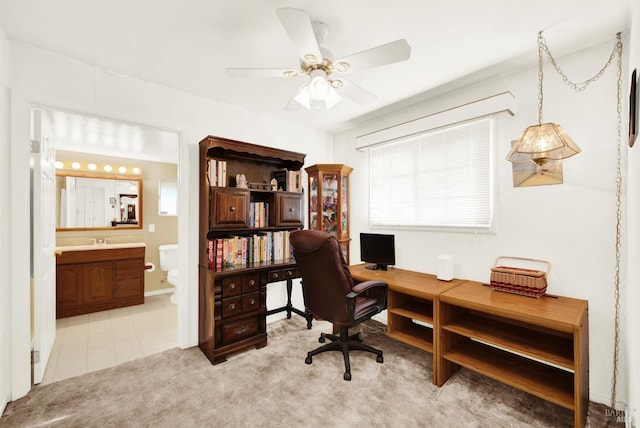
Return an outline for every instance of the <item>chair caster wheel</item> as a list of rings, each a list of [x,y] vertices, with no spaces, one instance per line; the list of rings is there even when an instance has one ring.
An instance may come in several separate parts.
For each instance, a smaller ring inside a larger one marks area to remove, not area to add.
[[[357,339],[359,342],[363,342],[364,341],[364,337],[362,332],[359,332],[358,335]]]
[[[308,355],[305,359],[305,363],[308,364],[312,364],[312,358],[309,356]]]
[[[324,335],[321,335],[318,340],[320,344],[321,343],[325,343],[326,340]]]
[[[384,359],[383,361],[383,357],[382,355],[378,355],[376,358],[376,362],[379,363],[383,363]]]
[[[351,373],[349,372],[345,372],[343,378],[345,379],[343,380],[350,381],[351,379]]]

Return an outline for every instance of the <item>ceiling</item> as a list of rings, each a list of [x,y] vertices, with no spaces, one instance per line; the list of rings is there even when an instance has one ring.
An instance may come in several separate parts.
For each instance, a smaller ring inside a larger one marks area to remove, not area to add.
[[[341,131],[391,109],[426,98],[443,86],[462,85],[484,77],[535,64],[537,60],[536,32],[542,30],[555,57],[614,39],[616,32],[628,30],[631,0],[548,0],[526,1],[502,0],[458,0],[436,1],[412,0],[219,0],[122,0],[96,1],[68,0],[1,0],[0,5],[0,25],[9,40],[26,43],[118,73],[157,83],[265,115],[329,131]],[[293,7],[306,11],[313,19],[327,23],[330,30],[322,45],[341,57],[399,39],[406,39],[411,47],[411,58],[407,61],[351,73],[348,79],[378,96],[374,103],[364,106],[345,99],[329,111],[285,111],[285,107],[301,83],[299,78],[231,78],[224,73],[227,67],[273,68],[298,67],[299,61],[292,45],[275,12],[280,7]]]

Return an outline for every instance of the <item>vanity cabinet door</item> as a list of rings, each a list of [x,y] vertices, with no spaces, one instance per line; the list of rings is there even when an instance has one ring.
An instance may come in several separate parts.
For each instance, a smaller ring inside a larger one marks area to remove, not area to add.
[[[113,297],[116,299],[139,296],[143,295],[144,291],[144,259],[131,259],[129,260],[121,260],[115,261],[115,281],[113,293]]]
[[[73,265],[58,265],[56,272],[56,306],[58,313],[61,310],[68,308],[72,308],[82,303],[81,285],[82,283],[82,265],[75,264]]]
[[[94,303],[107,301],[111,299],[113,295],[113,262],[109,261],[105,262],[101,262],[87,263],[82,265],[83,275],[82,287],[83,303]]]
[[[249,228],[249,207],[250,195],[247,190],[232,188],[213,188],[211,198],[210,229],[219,228]]]

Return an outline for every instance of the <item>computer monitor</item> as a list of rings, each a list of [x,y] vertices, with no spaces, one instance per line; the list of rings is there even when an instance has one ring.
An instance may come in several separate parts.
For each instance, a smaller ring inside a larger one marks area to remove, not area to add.
[[[361,261],[374,264],[365,267],[368,269],[377,270],[387,270],[388,265],[395,265],[395,240],[394,235],[386,234],[360,233],[360,247]]]

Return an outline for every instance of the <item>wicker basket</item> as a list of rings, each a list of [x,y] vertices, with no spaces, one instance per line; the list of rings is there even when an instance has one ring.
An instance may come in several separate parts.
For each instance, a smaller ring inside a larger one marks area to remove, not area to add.
[[[547,286],[547,276],[550,270],[551,266],[549,262],[541,260],[517,257],[498,257],[491,269],[490,285],[493,290],[539,298],[546,293]],[[546,271],[499,265],[500,259],[519,260],[524,260],[544,264],[547,266]]]

